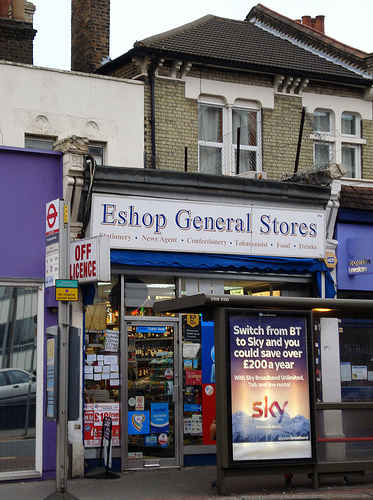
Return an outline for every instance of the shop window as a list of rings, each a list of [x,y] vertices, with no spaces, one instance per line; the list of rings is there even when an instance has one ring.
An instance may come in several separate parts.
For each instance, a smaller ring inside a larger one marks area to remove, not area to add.
[[[36,362],[37,358],[36,351],[37,320],[38,306],[38,286],[0,286],[0,416],[0,455],[8,458],[2,461],[2,472],[35,469],[36,465],[35,457],[36,449],[35,442],[37,421],[36,420]],[[17,457],[13,457],[9,457],[9,442],[17,443]]]
[[[85,390],[85,405],[84,418],[86,423],[84,437],[86,447],[97,447],[101,445],[102,422],[105,412],[110,411],[112,418],[112,446],[119,446],[120,442],[119,425],[119,382],[120,378],[119,367],[120,338],[119,333],[119,304],[112,292],[117,283],[117,276],[113,276],[111,283],[100,283],[96,286],[93,304],[86,306],[85,317],[85,364],[84,368]]]
[[[215,363],[214,340],[214,328],[212,322],[204,322],[200,314],[184,314],[182,318],[183,358],[183,418],[184,446],[190,446],[216,444],[215,407]]]
[[[339,328],[341,375],[341,391],[342,401],[373,401],[373,323],[366,321],[358,321],[350,322],[346,320],[342,320]]]
[[[145,276],[143,277],[125,277],[124,284],[124,297],[125,315],[138,316],[151,316],[155,315],[152,308],[155,301],[160,300],[172,299],[176,297],[176,292],[175,281],[173,277],[159,277]]]

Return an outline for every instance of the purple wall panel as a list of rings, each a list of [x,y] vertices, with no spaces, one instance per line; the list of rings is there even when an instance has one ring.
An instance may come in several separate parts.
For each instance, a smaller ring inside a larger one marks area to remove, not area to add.
[[[45,270],[45,219],[46,203],[57,198],[62,198],[62,155],[56,152],[28,150],[0,147],[0,229],[1,233],[0,244],[0,278],[44,278]]]
[[[57,152],[29,150],[14,148],[0,147],[0,229],[1,233],[0,244],[0,278],[31,278],[39,280],[45,277],[46,217],[46,203],[63,196],[62,183],[62,155]],[[49,479],[55,477],[56,437],[56,423],[48,422],[44,419],[43,426],[43,479]],[[45,328],[57,323],[57,310],[45,307]],[[44,351],[44,366],[47,360]]]

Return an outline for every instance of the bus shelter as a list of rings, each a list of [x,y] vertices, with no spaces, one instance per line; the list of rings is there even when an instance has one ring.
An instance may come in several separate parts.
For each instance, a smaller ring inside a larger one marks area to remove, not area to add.
[[[284,474],[288,477],[297,473],[307,473],[312,480],[312,486],[317,490],[321,474],[335,473],[342,474],[362,473],[372,470],[373,458],[373,313],[372,302],[368,300],[329,299],[296,297],[243,296],[198,294],[171,300],[159,301],[154,306],[155,312],[201,313],[203,318],[214,321],[216,389],[216,418],[212,424],[216,425],[217,459],[217,494],[225,495],[225,478],[230,476],[251,475]]]

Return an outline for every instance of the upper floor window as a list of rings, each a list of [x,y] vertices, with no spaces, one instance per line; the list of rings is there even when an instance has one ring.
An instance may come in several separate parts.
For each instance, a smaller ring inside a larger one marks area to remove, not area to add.
[[[345,111],[338,116],[334,114],[331,110],[316,109],[313,114],[314,134],[311,136],[314,141],[314,164],[317,166],[326,166],[332,162],[343,164],[347,171],[345,177],[354,178],[361,178],[361,147],[366,141],[361,138],[361,121],[359,115],[355,113]]]
[[[258,140],[258,110],[238,109],[232,108],[232,120],[233,128],[232,133],[233,137],[234,163],[236,166],[236,173],[241,173],[251,171],[257,171],[259,162],[258,157],[259,153]],[[239,152],[239,159],[238,156],[238,150]]]
[[[44,136],[25,135],[25,147],[28,148],[47,150],[53,150],[53,146],[56,140],[56,138]],[[104,145],[99,143],[90,143],[88,146],[88,152],[96,161],[97,165],[104,165]]]
[[[314,123],[314,131],[317,132],[325,132],[330,133],[331,131],[331,120],[332,116],[330,111],[323,110],[319,109],[315,110],[315,111],[313,115]]]
[[[356,115],[348,113],[343,113],[341,117],[341,131],[343,135],[347,135],[356,136],[357,134],[357,128],[358,120]]]
[[[199,172],[217,175],[232,175],[249,171],[261,171],[260,127],[259,110],[240,107],[227,107],[220,105],[200,103],[198,109],[199,166]]]
[[[25,139],[25,147],[28,148],[38,149],[49,150],[53,150],[53,145],[56,139],[52,137],[38,136],[27,136],[26,134]]]
[[[198,110],[198,126],[199,148],[199,168],[200,172],[218,175],[222,174],[222,161],[223,139],[223,108],[216,106],[200,104]]]
[[[101,144],[95,144],[91,143],[93,144],[89,144],[88,149],[89,154],[96,160],[96,164],[99,165],[103,165],[104,163],[104,146]]]

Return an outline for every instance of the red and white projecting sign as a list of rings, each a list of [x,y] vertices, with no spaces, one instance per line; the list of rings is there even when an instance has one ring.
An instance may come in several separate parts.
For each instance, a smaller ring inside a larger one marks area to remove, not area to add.
[[[100,281],[110,281],[110,247],[109,238],[105,236],[98,236],[77,240],[70,243],[70,279],[78,280],[79,284]]]

